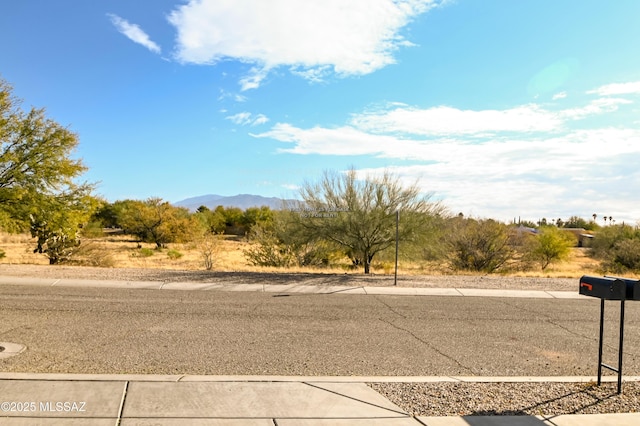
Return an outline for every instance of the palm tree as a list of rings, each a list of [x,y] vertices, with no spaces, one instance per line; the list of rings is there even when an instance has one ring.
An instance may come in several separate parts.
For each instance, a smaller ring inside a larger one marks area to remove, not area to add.
[[[598,215],[594,213],[592,216],[593,216],[594,223],[596,220],[597,216]]]

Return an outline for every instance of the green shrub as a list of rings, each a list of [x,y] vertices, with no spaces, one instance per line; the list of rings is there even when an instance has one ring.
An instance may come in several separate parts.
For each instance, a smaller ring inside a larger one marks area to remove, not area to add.
[[[176,260],[182,257],[183,255],[182,253],[174,249],[172,249],[167,252],[167,256],[172,260]]]
[[[613,226],[608,226],[601,229],[596,233],[591,244],[591,248],[590,253],[592,257],[605,260],[611,258],[611,255],[614,248],[619,242],[629,239],[640,238],[640,231],[628,225],[615,225]]]
[[[287,267],[292,265],[294,261],[293,256],[287,246],[278,238],[273,230],[261,225],[256,225],[252,230],[250,234],[250,239],[253,244],[243,252],[249,263],[254,266],[281,267]]]
[[[452,269],[491,273],[501,269],[514,257],[514,251],[511,245],[511,236],[506,225],[491,219],[482,220],[466,219],[459,217],[451,220],[449,232],[446,238],[448,247],[449,263]]]
[[[103,228],[101,223],[96,221],[91,221],[83,226],[81,232],[81,236],[88,238],[99,238],[104,236]]]
[[[139,256],[144,257],[150,257],[154,255],[154,250],[149,248],[140,248],[138,252]]]
[[[591,245],[590,253],[592,257],[602,260],[602,265],[605,272],[623,273],[629,271],[640,271],[640,229],[632,227],[628,225],[617,225],[604,227],[596,234]]]
[[[611,252],[611,256],[609,260],[605,262],[603,266],[607,269],[617,273],[623,273],[629,271],[640,271],[640,239],[626,239],[616,243]]]
[[[570,253],[570,249],[576,245],[576,237],[568,232],[552,226],[543,227],[539,235],[531,236],[528,242],[525,257],[540,264],[543,271],[552,263],[566,260]]]

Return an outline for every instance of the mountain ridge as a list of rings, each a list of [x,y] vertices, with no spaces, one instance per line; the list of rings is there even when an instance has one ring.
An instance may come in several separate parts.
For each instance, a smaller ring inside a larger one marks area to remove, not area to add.
[[[259,207],[266,206],[274,210],[279,210],[283,208],[284,203],[289,202],[296,202],[297,200],[274,197],[266,197],[258,195],[248,194],[239,194],[231,196],[224,196],[216,194],[207,194],[188,198],[172,203],[178,207],[184,207],[193,212],[203,205],[210,209],[214,209],[220,205],[226,208],[231,207],[236,207],[245,210],[251,207]]]

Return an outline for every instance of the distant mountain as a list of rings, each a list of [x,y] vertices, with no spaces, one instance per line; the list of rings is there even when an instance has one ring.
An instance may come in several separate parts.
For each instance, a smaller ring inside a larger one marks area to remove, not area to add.
[[[210,194],[185,199],[172,204],[176,206],[188,208],[190,211],[194,211],[198,208],[203,205],[210,209],[214,209],[220,205],[224,207],[237,207],[243,210],[252,207],[256,207],[267,206],[274,210],[278,210],[282,208],[283,202],[294,202],[297,200],[287,200],[275,197],[265,197],[257,195],[242,194],[231,196],[225,196]]]

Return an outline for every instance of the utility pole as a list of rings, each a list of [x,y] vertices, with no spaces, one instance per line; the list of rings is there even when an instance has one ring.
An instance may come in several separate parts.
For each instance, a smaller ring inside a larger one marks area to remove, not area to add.
[[[399,210],[397,211],[396,212],[396,237],[395,258],[395,267],[394,282],[394,286],[398,285],[397,284],[398,263],[398,259],[399,237],[399,218],[400,214]]]

